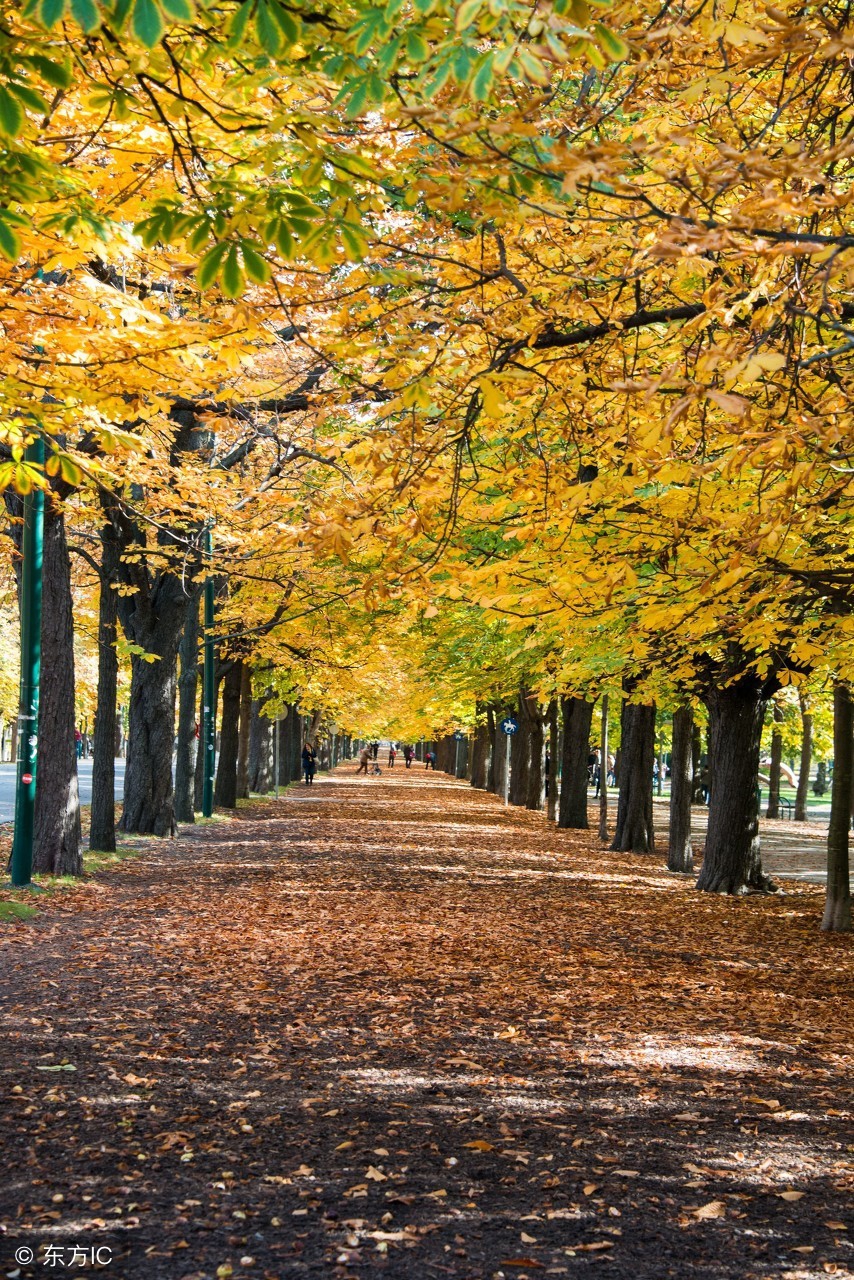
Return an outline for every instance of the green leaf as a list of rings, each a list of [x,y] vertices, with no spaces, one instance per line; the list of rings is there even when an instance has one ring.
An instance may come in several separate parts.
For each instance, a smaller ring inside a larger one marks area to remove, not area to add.
[[[256,247],[249,242],[242,240],[241,245],[243,261],[246,274],[251,281],[260,284],[264,284],[269,280],[271,273],[270,267]]]
[[[287,43],[293,44],[298,41],[300,34],[299,25],[292,15],[278,3],[272,3],[271,8],[272,16],[280,28]]]
[[[72,81],[71,63],[67,62],[60,64],[40,55],[31,55],[29,61],[43,79],[49,84],[56,88],[67,89]]]
[[[77,486],[81,483],[83,476],[82,472],[78,465],[70,458],[66,454],[61,454],[59,458],[61,477],[68,485]]]
[[[630,54],[629,46],[613,32],[602,24],[596,23],[594,30],[600,45],[611,61],[618,62],[626,60]]]
[[[236,298],[243,292],[244,284],[244,277],[239,265],[238,254],[236,245],[232,245],[229,249],[221,275],[221,287],[224,295],[229,298]]]
[[[66,0],[41,0],[38,8],[38,12],[40,20],[44,26],[50,29],[57,24],[64,15],[66,7]]]
[[[367,80],[362,80],[357,87],[349,99],[345,112],[346,119],[353,119],[359,116],[364,110],[366,106],[368,97],[368,87]]]
[[[273,238],[277,248],[284,258],[290,260],[295,256],[295,243],[289,227],[284,221],[279,221],[277,225]]]
[[[152,0],[134,0],[132,19],[132,31],[139,41],[148,48],[152,48],[159,43],[164,33],[165,26],[160,7]]]
[[[488,54],[482,61],[471,83],[471,94],[475,101],[485,101],[489,98],[494,79],[493,54]]]
[[[0,89],[0,133],[10,138],[18,137],[23,128],[25,117],[23,109],[18,99],[12,95],[7,87],[3,85]]]
[[[482,0],[463,0],[455,15],[455,29],[460,32],[472,23],[482,6]]]
[[[225,242],[221,242],[208,251],[201,259],[196,272],[196,280],[200,290],[204,291],[214,283],[219,273],[222,260],[229,246]]]
[[[192,20],[193,16],[193,7],[189,0],[160,0],[161,6],[165,13],[173,18],[177,21],[183,22]]]
[[[40,94],[29,86],[12,81],[9,86],[10,92],[14,94],[26,109],[38,114],[46,114],[49,109],[47,102]]]
[[[341,234],[347,258],[352,261],[361,261],[367,252],[368,244],[366,237],[360,228],[345,223],[341,227]]]
[[[16,261],[20,255],[21,247],[20,239],[17,234],[1,214],[0,217],[0,252],[8,261]]]
[[[545,66],[542,61],[527,49],[523,47],[517,51],[517,57],[528,79],[534,83],[544,85],[548,83],[549,77]]]
[[[256,35],[259,43],[264,50],[273,57],[280,52],[282,45],[282,29],[274,19],[267,4],[263,0],[259,0],[255,22]]]
[[[407,56],[412,63],[420,63],[426,61],[429,56],[430,51],[427,43],[421,35],[413,31],[409,31],[406,37],[406,50]]]
[[[234,46],[240,44],[244,37],[248,21],[253,9],[254,0],[244,0],[244,2],[231,16],[226,27],[229,43]]]
[[[101,17],[97,6],[93,0],[71,0],[71,12],[72,16],[81,28],[88,33],[95,31],[100,25]]]

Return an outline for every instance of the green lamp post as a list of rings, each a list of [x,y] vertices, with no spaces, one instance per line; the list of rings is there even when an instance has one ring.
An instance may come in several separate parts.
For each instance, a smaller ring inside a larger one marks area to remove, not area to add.
[[[15,822],[11,866],[11,883],[13,887],[32,887],[33,846],[39,716],[44,508],[45,495],[41,488],[35,486],[24,498],[20,611],[21,619],[21,664],[18,743],[19,747],[15,804]],[[25,461],[40,468],[44,466],[45,452],[43,439],[38,438],[26,448]]]
[[[202,729],[203,773],[202,810],[204,817],[211,817],[213,812],[215,747],[215,646],[213,634],[214,622],[214,585],[213,576],[209,574],[205,580],[204,593],[204,651],[203,674],[203,720]],[[205,532],[205,554],[210,564],[213,550],[211,529],[209,525]]]

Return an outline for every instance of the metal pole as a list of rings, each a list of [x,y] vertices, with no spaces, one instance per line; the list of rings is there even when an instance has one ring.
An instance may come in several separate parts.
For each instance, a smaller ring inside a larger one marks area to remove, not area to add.
[[[506,733],[505,764],[505,789],[504,801],[505,805],[509,806],[510,776],[511,744],[511,735]]]
[[[279,792],[279,719],[278,715],[274,721],[274,742],[273,746],[274,764],[274,784],[275,796],[278,800]]]
[[[11,862],[11,883],[13,887],[32,887],[33,844],[39,719],[44,505],[44,490],[34,487],[24,498],[24,520],[22,545],[21,600],[21,666],[19,703],[18,756],[14,835]],[[40,466],[44,466],[44,441],[40,437],[26,448],[25,461]]]
[[[203,789],[202,808],[203,816],[211,817],[213,813],[215,746],[215,644],[213,635],[214,619],[214,578],[209,574],[205,581],[204,592],[204,658],[203,681]],[[205,553],[210,563],[213,549],[211,528],[205,530]]]

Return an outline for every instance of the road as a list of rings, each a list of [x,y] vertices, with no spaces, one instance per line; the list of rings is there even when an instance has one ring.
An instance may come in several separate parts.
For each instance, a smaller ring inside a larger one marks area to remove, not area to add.
[[[17,765],[6,762],[0,764],[0,822],[11,821],[14,817],[15,790]],[[81,802],[85,804],[91,802],[92,788],[92,759],[83,759],[78,762],[78,772]],[[118,758],[115,762],[115,793],[117,798],[122,798],[125,763],[124,759]]]

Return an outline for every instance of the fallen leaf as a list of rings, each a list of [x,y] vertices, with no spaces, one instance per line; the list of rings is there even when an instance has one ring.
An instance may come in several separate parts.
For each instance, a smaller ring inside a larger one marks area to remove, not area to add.
[[[586,1197],[592,1195],[595,1191],[599,1189],[599,1184],[587,1183],[583,1189],[583,1193]]]
[[[718,1219],[726,1217],[726,1206],[724,1202],[716,1200],[700,1207],[693,1212],[698,1219]]]
[[[779,1198],[789,1202],[794,1202],[803,1198],[806,1193],[801,1191],[790,1190],[779,1193]]]

